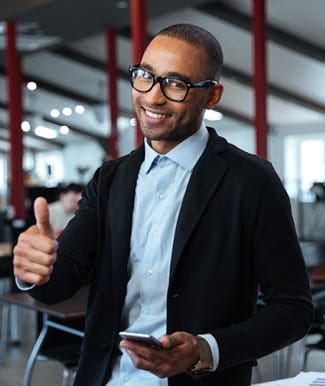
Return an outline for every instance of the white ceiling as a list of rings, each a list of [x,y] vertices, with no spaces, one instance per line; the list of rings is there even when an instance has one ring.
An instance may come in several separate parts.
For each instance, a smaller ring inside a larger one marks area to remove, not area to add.
[[[39,85],[37,92],[24,91],[24,107],[29,117],[45,118],[45,124],[55,120],[50,117],[50,109],[55,108],[62,109],[65,105],[72,106],[82,102],[86,107],[86,114],[60,118],[57,124],[68,124],[71,129],[69,135],[57,138],[50,146],[57,146],[89,139],[89,134],[96,135],[97,140],[104,144],[109,133],[108,112],[106,97],[107,84],[105,70],[106,53],[104,29],[108,26],[116,28],[118,34],[117,45],[119,77],[118,85],[119,111],[122,116],[132,117],[132,110],[127,73],[128,65],[132,63],[132,47],[130,37],[130,9],[115,6],[122,1],[93,0],[37,1],[2,0],[0,7],[0,21],[10,17],[16,21],[20,32],[18,42],[20,47],[28,45],[28,51],[22,49],[24,82],[35,79]],[[287,129],[299,131],[325,131],[325,0],[286,0],[266,0],[268,29],[267,54],[268,93],[268,119],[270,130],[281,134]],[[207,1],[165,0],[161,2],[148,0],[148,35],[152,35],[167,25],[179,22],[192,22],[208,28],[220,41],[224,49],[225,67],[222,79],[226,91],[218,108],[224,114],[224,118],[213,125],[221,130],[228,130],[234,126],[242,129],[253,130],[254,104],[252,58],[253,60],[251,25],[252,8],[250,0],[233,0]],[[3,51],[0,57],[0,125],[0,141],[6,137],[7,123],[6,107],[7,103]],[[25,136],[26,144],[30,139],[29,147],[46,149],[50,141],[37,142],[36,137],[29,134]],[[4,38],[0,36],[0,50],[4,45]],[[32,48],[34,43],[41,45],[36,49]]]

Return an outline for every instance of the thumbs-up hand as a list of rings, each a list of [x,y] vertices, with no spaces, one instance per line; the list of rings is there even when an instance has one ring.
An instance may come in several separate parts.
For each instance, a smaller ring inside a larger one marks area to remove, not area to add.
[[[54,234],[53,229],[50,223],[49,212],[47,201],[42,197],[38,197],[34,202],[34,213],[36,220],[36,226],[40,234],[51,238],[54,239]]]
[[[43,197],[38,197],[34,203],[34,212],[36,220],[36,224],[27,229],[26,231],[20,234],[18,241],[13,251],[14,255],[13,263],[14,267],[14,275],[20,280],[24,282],[37,285],[41,285],[48,281],[53,270],[53,266],[56,260],[56,252],[58,244],[54,237],[54,233],[50,223],[48,205],[46,201]]]

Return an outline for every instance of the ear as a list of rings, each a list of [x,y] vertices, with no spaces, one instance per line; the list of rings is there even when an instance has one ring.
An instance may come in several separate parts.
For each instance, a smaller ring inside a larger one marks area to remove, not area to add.
[[[216,106],[219,102],[222,96],[223,92],[223,85],[220,83],[219,83],[215,85],[211,88],[205,107],[207,109],[211,109]]]

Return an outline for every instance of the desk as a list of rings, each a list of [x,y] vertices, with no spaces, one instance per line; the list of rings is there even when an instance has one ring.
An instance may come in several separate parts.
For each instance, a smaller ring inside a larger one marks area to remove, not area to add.
[[[84,332],[67,326],[64,322],[68,320],[76,319],[85,316],[88,293],[88,288],[85,287],[80,290],[69,300],[53,305],[46,305],[31,298],[28,294],[23,292],[0,295],[0,303],[2,303],[2,323],[0,347],[0,359],[4,357],[6,347],[6,343],[8,319],[8,314],[10,305],[14,305],[43,313],[43,323],[41,331],[34,345],[28,360],[26,366],[23,382],[23,386],[29,386],[30,384],[31,374],[38,354],[49,328],[53,328],[82,337],[84,336]],[[55,322],[49,319],[49,316],[53,316],[60,320],[60,322]]]

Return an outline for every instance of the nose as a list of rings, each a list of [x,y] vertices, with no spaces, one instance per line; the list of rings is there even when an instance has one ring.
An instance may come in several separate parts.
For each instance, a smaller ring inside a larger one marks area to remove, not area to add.
[[[144,94],[146,101],[146,102],[152,104],[150,105],[158,104],[162,104],[166,103],[167,99],[164,95],[162,91],[161,86],[159,82],[156,82],[150,91]]]

